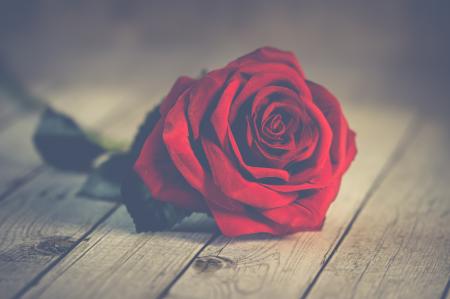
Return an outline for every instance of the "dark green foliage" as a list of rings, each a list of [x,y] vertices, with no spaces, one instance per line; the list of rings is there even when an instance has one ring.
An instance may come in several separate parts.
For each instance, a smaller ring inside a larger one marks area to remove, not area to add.
[[[50,165],[60,169],[71,171],[85,171],[91,169],[93,161],[100,155],[105,153],[105,149],[90,139],[86,133],[69,117],[50,108],[47,108],[42,115],[39,123],[33,137],[33,141],[36,148],[43,160]]]

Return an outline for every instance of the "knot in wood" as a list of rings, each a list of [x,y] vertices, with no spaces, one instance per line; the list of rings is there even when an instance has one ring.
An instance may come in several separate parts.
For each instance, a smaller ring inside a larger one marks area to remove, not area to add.
[[[194,269],[195,269],[200,272],[214,272],[221,269],[226,268],[232,267],[235,263],[232,260],[225,257],[213,256],[205,256],[203,257],[199,257],[195,260],[193,265]]]
[[[42,241],[35,245],[35,250],[41,254],[46,255],[60,255],[65,253],[70,250],[71,247],[74,246],[75,242],[76,241],[72,240],[68,237],[54,236],[56,237],[51,237]]]

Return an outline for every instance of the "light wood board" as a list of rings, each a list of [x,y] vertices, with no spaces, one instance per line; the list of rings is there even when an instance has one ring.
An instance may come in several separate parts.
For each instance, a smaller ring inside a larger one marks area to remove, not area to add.
[[[156,298],[172,281],[195,256],[212,236],[209,232],[199,233],[197,229],[186,229],[182,232],[178,231],[135,234],[134,226],[123,205],[102,225],[91,234],[72,251],[59,263],[34,287],[23,298],[119,298]],[[198,223],[201,219],[191,219]]]
[[[419,131],[383,182],[373,195],[355,222],[344,240],[312,289],[309,298],[440,298],[450,276],[450,200],[449,189],[450,167],[450,137],[447,125],[434,121],[428,121]]]

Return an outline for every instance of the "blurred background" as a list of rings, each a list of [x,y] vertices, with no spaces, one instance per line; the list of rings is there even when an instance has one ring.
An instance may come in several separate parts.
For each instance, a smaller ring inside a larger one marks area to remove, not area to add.
[[[0,0],[0,91],[19,102],[28,97],[61,103],[90,99],[89,110],[101,110],[108,101],[146,99],[151,107],[164,95],[179,75],[196,76],[202,68],[211,69],[222,66],[231,60],[261,46],[268,45],[292,51],[297,55],[308,77],[327,86],[345,103],[375,101],[418,107],[429,113],[446,115],[449,106],[450,42],[450,6],[448,1],[312,1],[155,1],[98,0],[93,1],[44,1]]]

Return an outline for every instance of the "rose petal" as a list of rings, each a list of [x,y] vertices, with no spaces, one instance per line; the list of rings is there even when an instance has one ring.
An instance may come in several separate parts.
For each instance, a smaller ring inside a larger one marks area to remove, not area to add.
[[[290,68],[283,65],[276,65],[276,69],[271,67],[267,68],[258,65],[253,67],[260,72],[253,74],[235,99],[231,107],[229,119],[230,123],[234,122],[242,105],[248,101],[250,97],[254,95],[264,87],[267,86],[281,86],[276,84],[282,82],[286,82],[293,87],[292,91],[296,92],[300,101],[312,101],[311,94],[304,80]],[[242,73],[251,69],[250,66],[246,66],[238,71]]]
[[[291,181],[285,188],[289,190],[295,190],[296,187],[299,190],[304,190],[307,185],[315,186],[315,188],[320,188],[326,186],[329,182],[331,178],[327,170],[327,168],[330,163],[330,149],[333,137],[333,133],[327,120],[317,106],[311,102],[305,102],[306,109],[314,120],[319,130],[319,135],[320,137],[319,142],[313,155],[308,160],[297,163],[295,170],[291,170]]]
[[[255,97],[252,107],[252,129],[255,133],[255,138],[257,142],[261,143],[269,148],[280,149],[285,149],[291,154],[295,154],[295,141],[292,135],[299,127],[300,123],[302,123],[302,113],[297,100],[290,98],[285,98],[269,103],[265,102],[266,96],[275,92],[282,92],[284,91],[287,96],[293,96],[286,93],[289,89],[274,86],[270,86],[262,89]],[[292,115],[292,118],[285,128],[286,132],[284,135],[289,142],[273,142],[274,140],[264,134],[265,125],[271,114],[278,109]],[[262,114],[261,112],[265,103],[267,104]]]
[[[234,212],[230,212],[219,207],[211,203],[208,203],[209,208],[222,234],[228,237],[233,237],[251,234],[260,233],[268,233],[273,235],[277,235],[282,234],[282,229],[276,224],[266,219],[260,219],[261,217],[255,219],[249,215],[248,211],[243,211],[238,213]]]
[[[287,171],[279,169],[263,168],[250,166],[245,163],[229,125],[228,118],[229,109],[236,93],[238,92],[240,87],[242,84],[242,78],[238,77],[233,77],[229,82],[229,83],[222,94],[217,106],[214,111],[211,117],[211,123],[215,131],[222,148],[226,151],[229,141],[233,152],[227,151],[227,152],[236,156],[241,166],[256,178],[265,178],[274,177],[283,179],[287,179],[288,175]]]
[[[230,80],[230,81],[220,97],[220,99],[215,109],[210,118],[212,126],[215,132],[222,147],[224,147],[226,142],[226,136],[229,128],[228,117],[231,104],[233,100],[241,85],[241,81],[239,78],[235,78]]]
[[[135,171],[139,174],[144,183],[149,189],[153,197],[159,200],[170,202],[179,206],[187,208],[191,210],[203,211],[207,210],[207,207],[202,199],[202,195],[192,188],[179,173],[171,161],[162,141],[163,121],[164,120],[160,119],[145,142],[138,158],[134,166]]]
[[[305,134],[301,135],[296,138],[295,134],[301,129],[305,132],[309,132],[310,127],[315,126],[310,117],[302,106],[306,106],[298,99],[298,95],[293,91],[285,87],[277,86],[266,86],[257,92],[252,104],[252,124],[251,129],[253,133],[253,139],[249,147],[256,149],[255,154],[261,157],[261,163],[267,162],[266,165],[279,168],[283,168],[293,161],[299,161],[309,158],[315,149],[318,137],[315,128],[312,135]],[[292,116],[287,125],[285,137],[279,141],[277,141],[264,133],[266,121],[277,110],[283,111]],[[269,102],[268,98],[275,94],[281,95],[279,99]]]
[[[330,160],[328,160],[322,167],[318,177],[317,173],[317,169],[311,168],[305,169],[302,174],[305,179],[300,182],[296,182],[292,177],[295,175],[291,174],[290,181],[285,184],[281,185],[273,184],[265,184],[265,186],[273,190],[280,192],[292,192],[305,190],[310,189],[314,189],[323,188],[329,185],[331,181],[335,178]]]
[[[316,115],[322,115],[326,122],[322,120],[318,122],[324,128],[328,127],[331,134],[330,143],[328,151],[321,144],[322,150],[320,153],[315,153],[314,159],[317,159],[317,163],[313,161],[312,165],[306,167],[297,174],[291,176],[291,181],[287,184],[283,186],[273,185],[267,185],[269,188],[283,192],[298,190],[303,190],[307,188],[320,188],[324,187],[341,175],[349,166],[356,154],[355,136],[353,131],[349,130],[337,99],[329,93],[326,89],[315,83],[308,81],[308,85],[312,91],[315,104],[320,113],[316,113]],[[323,136],[328,136],[321,133],[323,143]]]
[[[317,190],[312,194],[305,198],[302,198],[289,205],[273,209],[266,210],[261,212],[263,216],[280,225],[287,228],[288,231],[295,231],[307,229],[319,229],[322,225],[325,218],[325,215],[330,205],[336,197],[340,184],[340,179],[325,188]]]
[[[356,154],[356,148],[354,140],[355,136],[349,133],[348,124],[343,114],[339,101],[324,87],[311,81],[306,81],[309,87],[313,96],[313,100],[323,113],[333,131],[333,136],[334,136],[330,151],[330,156],[337,173],[342,173],[347,167],[350,162],[347,156],[348,147],[354,148],[355,152],[353,156]]]
[[[263,208],[272,208],[286,205],[296,199],[296,193],[283,193],[276,192],[256,182],[249,181],[245,179],[236,167],[217,145],[205,138],[202,138],[202,145],[208,160],[214,182],[223,192],[227,196],[233,199],[254,207]]]
[[[187,108],[187,114],[194,139],[198,139],[200,135],[200,127],[202,122],[205,118],[205,114],[209,108],[214,106],[223,90],[231,71],[230,69],[220,69],[209,73],[199,80],[192,89],[189,99],[189,104]]]
[[[160,105],[160,114],[164,117],[173,106],[180,95],[187,89],[193,85],[196,80],[193,79],[185,76],[183,76],[178,78],[167,95],[163,100],[161,104]]]
[[[227,65],[229,67],[240,67],[247,64],[251,64],[256,63],[260,64],[270,62],[276,63],[285,64],[294,69],[301,77],[305,77],[303,71],[300,66],[296,57],[293,53],[288,51],[284,51],[271,47],[263,47],[254,51],[239,58],[232,62]]]
[[[229,210],[237,210],[241,207],[232,200],[222,200],[210,194],[214,194],[213,183],[210,175],[205,172],[204,167],[200,162],[193,150],[189,134],[189,130],[185,111],[187,102],[187,92],[180,96],[178,101],[169,112],[166,117],[164,124],[163,139],[171,159],[176,168],[190,185],[202,194],[205,198],[209,198],[213,200],[220,206]]]
[[[268,233],[274,235],[282,235],[299,231],[320,229],[323,224],[327,210],[336,197],[340,184],[340,179],[327,188],[322,189],[304,198],[285,206],[264,210],[248,210],[237,213],[232,213],[222,209],[212,204],[208,203],[209,208],[215,219],[222,233],[229,237],[258,233]]]
[[[238,161],[240,166],[250,174],[253,178],[257,179],[261,179],[276,178],[286,182],[288,181],[290,176],[288,172],[283,169],[264,167],[260,167],[249,165],[245,162],[236,141],[231,129],[229,129],[228,134],[229,139],[233,152],[236,157]]]

